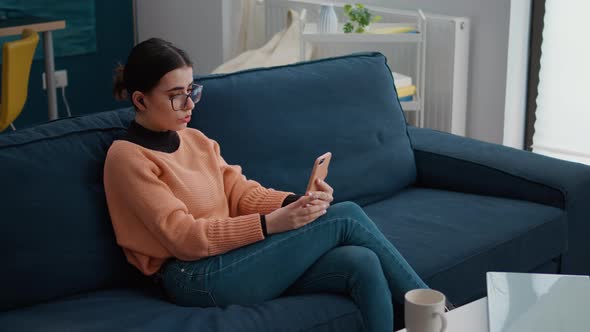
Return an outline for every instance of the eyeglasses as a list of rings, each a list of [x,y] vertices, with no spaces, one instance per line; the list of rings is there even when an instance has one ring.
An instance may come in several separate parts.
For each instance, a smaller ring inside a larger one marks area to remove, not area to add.
[[[172,108],[174,111],[178,111],[185,110],[190,97],[194,104],[199,102],[202,94],[203,86],[198,84],[193,83],[191,86],[191,91],[187,94],[182,93],[169,98],[171,103]]]

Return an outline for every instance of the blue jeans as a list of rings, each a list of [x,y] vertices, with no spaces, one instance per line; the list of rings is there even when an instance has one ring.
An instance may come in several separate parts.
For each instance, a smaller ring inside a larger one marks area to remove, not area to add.
[[[351,202],[343,202],[331,206],[326,214],[299,229],[268,236],[265,240],[219,255],[195,261],[169,260],[159,272],[164,292],[169,299],[179,305],[205,307],[238,304],[246,305],[264,302],[280,296],[319,292],[330,292],[348,294],[359,308],[367,331],[393,331],[393,315],[392,298],[402,304],[404,295],[409,290],[428,287],[415,272],[397,250],[384,236],[359,206]]]

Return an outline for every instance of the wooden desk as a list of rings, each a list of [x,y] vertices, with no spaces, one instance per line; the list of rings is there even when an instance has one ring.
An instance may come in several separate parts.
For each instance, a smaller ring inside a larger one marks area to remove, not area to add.
[[[46,82],[48,98],[48,115],[50,121],[58,118],[56,91],[55,80],[55,71],[53,47],[52,32],[54,30],[64,29],[66,25],[65,20],[59,20],[48,18],[29,16],[5,19],[0,20],[0,36],[20,35],[24,29],[31,29],[41,33],[43,38],[44,57],[45,64]]]

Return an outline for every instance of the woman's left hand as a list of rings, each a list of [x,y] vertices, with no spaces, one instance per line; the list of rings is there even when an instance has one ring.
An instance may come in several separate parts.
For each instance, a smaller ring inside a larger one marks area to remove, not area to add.
[[[324,204],[329,205],[333,200],[333,195],[334,189],[327,183],[319,179],[316,179],[317,188],[320,190],[316,191],[312,191],[305,194],[315,197],[311,204]]]

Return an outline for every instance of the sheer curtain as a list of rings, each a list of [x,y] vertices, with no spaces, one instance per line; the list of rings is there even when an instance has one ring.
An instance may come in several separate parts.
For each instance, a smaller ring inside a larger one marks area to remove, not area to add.
[[[541,67],[539,78],[535,131],[532,148],[534,152],[558,158],[590,164],[590,20],[588,16],[590,12],[590,0],[546,0],[546,10],[544,22],[543,40],[541,50]]]
[[[265,13],[264,0],[229,0],[230,8],[230,22],[229,26],[230,30],[230,36],[229,49],[225,56],[225,60],[230,59],[246,51],[260,47],[266,42],[265,37]]]

